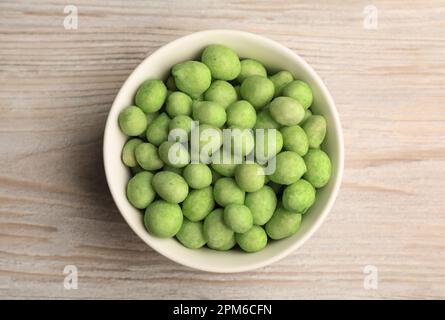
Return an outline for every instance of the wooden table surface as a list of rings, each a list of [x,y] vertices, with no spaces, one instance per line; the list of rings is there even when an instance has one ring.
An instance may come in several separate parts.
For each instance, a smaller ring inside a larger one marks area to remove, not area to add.
[[[245,298],[277,299],[338,298],[445,298],[445,1],[373,1],[374,8],[367,7],[368,1],[221,1],[183,1],[73,0],[69,1],[1,0],[0,8],[0,298],[193,298],[202,299]],[[333,210],[321,228],[304,246],[283,260],[256,271],[229,275],[206,273],[189,269],[172,262],[147,247],[128,227],[116,209],[105,181],[101,150],[105,120],[114,98],[126,78],[142,59],[159,47],[183,35],[211,28],[239,29],[267,36],[294,50],[310,63],[323,79],[334,97],[342,121],[346,150],[345,174],[340,193]],[[78,271],[78,290],[64,288],[64,267],[75,264]],[[74,4],[78,10],[78,29],[64,29],[65,5]],[[367,268],[378,272],[378,289],[364,286]],[[370,9],[378,14],[378,29],[367,24]]]

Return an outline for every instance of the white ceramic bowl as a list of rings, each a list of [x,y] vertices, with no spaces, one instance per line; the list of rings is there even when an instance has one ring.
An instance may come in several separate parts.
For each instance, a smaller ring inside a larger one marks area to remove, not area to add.
[[[231,30],[211,30],[194,33],[178,39],[162,47],[149,56],[133,71],[120,90],[109,113],[105,130],[103,151],[105,172],[110,190],[116,204],[123,217],[136,234],[148,245],[171,260],[189,267],[210,272],[229,273],[245,271],[268,265],[284,257],[302,245],[319,227],[332,207],[340,186],[343,171],[344,151],[342,131],[334,101],[320,78],[304,60],[291,50],[272,40],[250,33]],[[271,70],[289,70],[296,78],[306,81],[312,87],[314,98],[312,109],[316,114],[322,114],[327,120],[327,136],[324,143],[324,149],[330,156],[332,163],[332,177],[328,185],[318,191],[316,203],[304,216],[300,230],[293,236],[283,240],[270,242],[264,250],[250,254],[235,250],[221,252],[203,248],[196,250],[187,249],[174,239],[160,239],[149,234],[144,227],[142,213],[129,204],[125,193],[126,185],[130,177],[129,170],[121,162],[121,151],[126,139],[118,125],[118,116],[120,111],[127,106],[132,104],[135,93],[140,84],[147,79],[166,78],[171,67],[180,62],[191,59],[197,59],[204,48],[213,43],[223,44],[235,50],[239,56],[256,59],[262,62]]]

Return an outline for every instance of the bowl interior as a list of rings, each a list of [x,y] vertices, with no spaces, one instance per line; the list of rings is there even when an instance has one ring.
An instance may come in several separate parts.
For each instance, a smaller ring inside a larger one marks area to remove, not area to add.
[[[271,40],[245,32],[222,30],[214,30],[195,33],[172,42],[159,49],[141,63],[129,77],[117,95],[108,117],[104,138],[104,162],[107,179],[112,195],[123,217],[140,238],[158,252],[179,263],[198,269],[214,272],[238,272],[252,269],[269,264],[283,257],[302,244],[318,227],[330,209],[337,194],[341,178],[343,165],[343,148],[340,124],[333,101],[323,83],[315,73],[302,59],[289,49]],[[129,170],[121,163],[121,150],[127,138],[120,132],[117,119],[120,111],[127,106],[133,104],[133,98],[138,87],[144,80],[151,78],[165,79],[174,64],[191,59],[197,59],[204,48],[211,43],[223,44],[235,50],[240,57],[258,59],[271,71],[288,70],[298,79],[304,80],[312,87],[314,95],[313,112],[324,116],[327,121],[327,135],[323,148],[330,156],[333,167],[333,175],[328,185],[317,191],[317,202],[304,216],[299,232],[293,236],[283,240],[270,242],[264,250],[253,254],[249,254],[236,250],[220,252],[204,248],[197,250],[187,249],[174,239],[160,239],[150,235],[144,228],[142,214],[127,201],[125,193],[126,185],[130,176]]]

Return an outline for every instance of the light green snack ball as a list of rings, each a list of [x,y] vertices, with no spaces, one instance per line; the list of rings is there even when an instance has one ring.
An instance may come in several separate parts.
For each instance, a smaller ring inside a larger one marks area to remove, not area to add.
[[[274,190],[269,186],[263,186],[262,188],[256,191],[251,193],[247,193],[245,200],[245,204],[250,210],[253,216],[253,223],[256,225],[263,225],[269,221],[273,214],[276,208],[277,204],[277,197]]]
[[[199,151],[201,156],[210,155],[219,150],[219,149],[223,143],[223,135],[222,130],[216,127],[204,124],[203,124],[198,127],[199,133],[198,131],[199,137]],[[209,159],[201,159],[201,161],[207,163],[205,160],[211,160]]]
[[[214,44],[208,46],[203,52],[201,57],[201,61],[210,69],[212,77],[215,79],[224,80],[232,80],[236,78],[239,74],[241,70],[241,66],[239,58],[235,52],[231,49],[222,45]]]
[[[181,168],[186,166],[190,161],[190,156],[187,149],[181,143],[173,141],[164,141],[159,147],[158,152],[160,157],[164,163],[172,167]]]
[[[285,238],[290,236],[296,233],[300,227],[301,223],[302,215],[297,213],[291,212],[283,208],[278,208],[275,212],[272,217],[267,223],[265,228],[268,236],[272,239],[277,240]]]
[[[240,73],[237,78],[237,82],[241,83],[248,77],[256,75],[258,76],[267,77],[267,72],[264,66],[259,62],[255,60],[251,59],[245,59],[241,61],[241,69]]]
[[[213,188],[210,186],[205,188],[193,190],[190,192],[182,204],[182,209],[184,216],[188,218],[191,221],[199,221],[203,219],[214,209],[215,205],[213,194]]]
[[[245,196],[245,192],[237,184],[234,179],[226,177],[217,180],[214,186],[213,193],[215,201],[221,206],[224,207],[230,204],[244,204]]]
[[[296,125],[295,126],[285,127],[282,128],[281,131],[283,138],[283,143],[286,150],[295,152],[302,156],[303,156],[307,153],[309,146],[308,138],[304,130],[300,126]]]
[[[253,218],[252,214],[250,210],[247,206],[236,204],[232,204],[225,207],[224,212],[224,223],[233,231],[237,233],[243,233],[248,231],[253,225]]]
[[[210,169],[207,165],[200,163],[195,164],[190,164],[186,166],[183,172],[183,175],[189,186],[194,189],[199,189],[207,187],[212,183],[212,174]]]
[[[176,235],[176,237],[180,242],[182,244],[186,247],[192,249],[197,249],[203,247],[207,242],[204,236],[203,229],[203,222],[192,222],[187,219],[184,219],[181,228]]]
[[[210,101],[202,101],[196,103],[193,109],[193,118],[198,121],[202,124],[206,124],[220,128],[224,125],[227,119],[226,111],[223,106],[216,102]]]
[[[283,147],[283,139],[282,135],[279,130],[271,129],[264,129],[264,131],[257,131],[255,138],[255,156],[261,163],[273,157],[281,151]]]
[[[128,140],[124,145],[124,146],[122,150],[122,160],[124,164],[128,167],[134,167],[138,166],[138,162],[136,161],[135,154],[135,150],[137,146],[143,142],[142,140],[137,138],[135,138]]]
[[[279,153],[276,157],[276,168],[274,172],[269,176],[270,180],[276,183],[286,185],[292,184],[300,179],[306,171],[306,167],[305,162],[301,156],[294,152],[290,151],[286,151]]]
[[[167,140],[168,136],[169,125],[170,119],[166,113],[162,113],[157,117],[148,125],[146,133],[146,137],[149,142],[158,147],[162,142]]]
[[[252,152],[255,146],[255,140],[251,129],[232,129],[229,135],[225,135],[225,146],[227,146],[229,142],[229,137],[230,141],[231,149],[232,153],[237,156],[243,156],[247,155]]]
[[[168,202],[173,203],[179,203],[183,201],[187,197],[189,190],[188,186],[186,182],[183,177],[173,172],[167,171],[162,171],[155,174],[152,181],[152,185],[157,194],[163,199]]]
[[[302,105],[304,109],[308,109],[311,105],[313,101],[313,96],[312,91],[309,85],[303,81],[299,80],[295,80],[286,85],[282,90],[282,95],[288,97],[292,98],[298,101]]]
[[[316,192],[314,188],[310,183],[303,179],[301,179],[296,182],[286,187],[283,193],[282,202],[284,208],[290,211],[299,213],[304,214],[313,204],[315,202]]]
[[[235,233],[229,228],[225,224],[223,220],[223,209],[215,209],[205,218],[203,226],[204,236],[207,241],[207,246],[212,249],[219,250],[228,250],[232,248],[236,243],[235,238]]]
[[[236,182],[241,189],[247,192],[254,192],[260,189],[264,186],[265,180],[264,169],[259,165],[255,163],[245,163],[238,165],[235,171],[235,178]]]
[[[224,148],[221,148],[219,151],[218,157],[215,157],[211,164],[212,169],[218,173],[219,174],[226,177],[230,177],[234,176],[235,172],[235,169],[238,164],[241,163],[241,158],[235,156],[228,151]]]
[[[309,117],[303,125],[303,128],[307,136],[310,148],[318,148],[323,141],[326,135],[326,128],[327,126],[326,121],[323,116],[318,115],[314,115]]]
[[[312,113],[310,109],[306,109],[305,112],[305,114],[300,124],[302,124],[303,125],[307,119],[311,116],[312,116]]]
[[[268,238],[267,240],[267,235],[265,231],[262,227],[254,225],[251,229],[244,233],[235,235],[237,243],[243,251],[250,253],[257,252],[265,248],[267,244]]]
[[[278,129],[282,126],[281,125],[273,119],[270,113],[269,107],[265,107],[261,112],[257,114],[256,122],[254,128],[255,129]]]
[[[193,121],[189,116],[185,115],[179,115],[175,117],[169,122],[169,130],[170,140],[174,139],[173,140],[181,142],[185,142],[189,140],[189,136],[193,126]]]
[[[146,116],[143,111],[139,108],[135,106],[129,106],[122,110],[119,115],[118,120],[121,131],[128,136],[137,136],[144,132],[147,127],[147,120]]]
[[[172,91],[176,91],[177,89],[174,78],[173,76],[169,76],[166,82],[166,86],[168,90]]]
[[[209,101],[217,102],[226,109],[230,104],[234,103],[237,99],[237,94],[234,88],[229,82],[221,80],[217,80],[211,83],[209,88],[204,94],[204,100]]]
[[[274,95],[274,86],[272,82],[268,78],[260,76],[252,76],[247,78],[242,82],[240,90],[241,95],[243,99],[251,103],[254,108],[259,109],[263,107],[271,101]]]
[[[152,182],[153,174],[147,171],[138,173],[128,181],[126,192],[129,201],[135,208],[142,209],[146,208],[155,198],[155,193],[152,187]]]
[[[164,165],[163,170],[164,171],[168,171],[173,172],[177,174],[182,176],[183,168],[179,168],[170,166],[168,165]]]
[[[320,188],[326,185],[331,177],[331,173],[332,169],[331,162],[327,154],[323,151],[319,149],[310,149],[304,157],[304,161],[306,165],[307,169],[304,178],[309,182],[316,188]]]
[[[175,236],[180,229],[182,225],[183,221],[183,215],[179,206],[179,205],[161,200],[157,200],[148,206],[145,212],[144,219],[144,223],[147,230],[152,234],[158,237],[165,238],[169,238]]]
[[[192,112],[192,99],[188,95],[184,93],[179,91],[175,91],[168,96],[166,106],[166,111],[171,118],[173,118],[177,116],[182,115],[190,116]]]
[[[152,171],[157,170],[163,167],[165,165],[161,159],[158,154],[158,149],[153,144],[149,143],[140,143],[135,149],[135,158],[137,162],[143,169]]]
[[[274,96],[276,97],[281,95],[282,91],[283,88],[288,84],[294,80],[293,76],[290,72],[286,71],[280,71],[275,74],[269,77],[269,78],[273,83],[275,88],[275,92]]]
[[[231,128],[249,129],[253,128],[256,122],[256,111],[254,107],[248,102],[244,100],[240,100],[233,103],[227,109],[227,125]]]
[[[158,111],[164,103],[167,96],[167,89],[164,83],[160,80],[148,80],[143,82],[141,86],[138,89],[135,98],[135,104],[139,107],[146,113],[150,113]]]
[[[209,68],[204,64],[200,62],[196,61],[185,61],[187,62],[180,63],[176,65],[172,68],[172,74],[175,80],[176,87],[180,90],[189,95],[193,98],[197,98],[206,91],[209,87],[211,83],[211,74]]]
[[[276,97],[270,104],[270,113],[274,120],[282,125],[287,126],[297,125],[301,122],[304,117],[304,108],[295,100],[291,98],[287,97]]]

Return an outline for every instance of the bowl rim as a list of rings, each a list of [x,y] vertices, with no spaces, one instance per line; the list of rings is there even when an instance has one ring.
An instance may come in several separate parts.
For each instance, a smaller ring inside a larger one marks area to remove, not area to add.
[[[336,106],[332,97],[326,86],[320,77],[310,65],[294,51],[283,45],[269,38],[256,34],[244,31],[225,29],[213,29],[194,32],[176,39],[163,45],[144,58],[131,72],[125,81],[121,86],[108,113],[104,131],[103,142],[103,163],[107,184],[114,202],[118,209],[121,215],[129,226],[137,235],[140,239],[154,250],[167,258],[175,262],[190,268],[213,273],[235,273],[248,271],[260,268],[269,265],[282,259],[304,244],[317,231],[324,221],[331,210],[338,195],[343,176],[344,164],[344,144],[342,128],[339,115]],[[269,258],[261,261],[240,266],[227,268],[227,266],[212,267],[195,264],[192,259],[186,259],[176,256],[168,251],[159,246],[154,245],[145,239],[133,227],[128,216],[122,211],[124,211],[119,202],[117,194],[118,190],[113,185],[111,180],[112,170],[108,164],[107,157],[108,151],[106,142],[108,133],[111,129],[111,111],[117,107],[117,102],[121,96],[125,94],[124,88],[130,80],[135,71],[138,69],[149,59],[162,54],[178,43],[188,40],[195,37],[210,36],[214,37],[219,35],[228,35],[249,37],[262,42],[293,57],[307,72],[310,76],[317,84],[325,96],[328,106],[331,110],[332,114],[332,118],[335,124],[334,128],[338,141],[338,157],[337,176],[324,208],[318,217],[303,236],[288,247]]]

